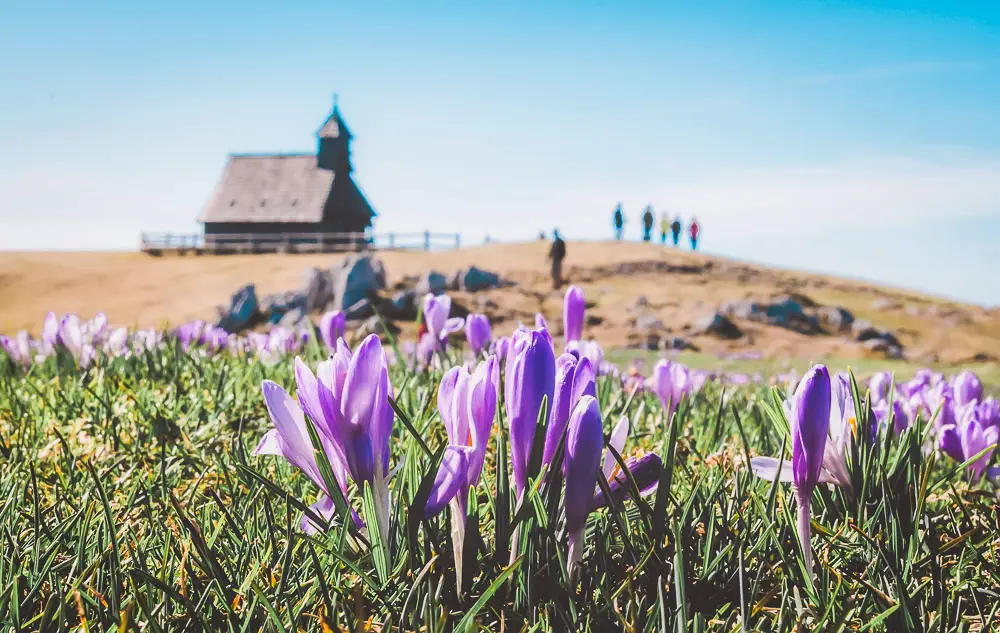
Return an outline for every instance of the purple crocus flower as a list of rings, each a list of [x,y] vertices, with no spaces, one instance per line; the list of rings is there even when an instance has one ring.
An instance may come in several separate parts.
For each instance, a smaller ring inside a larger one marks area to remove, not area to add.
[[[435,515],[448,506],[451,512],[452,539],[459,586],[462,587],[462,557],[469,492],[480,481],[487,446],[496,411],[499,377],[499,365],[494,356],[480,364],[471,376],[464,366],[452,368],[444,376],[438,390],[438,409],[445,426],[449,443],[425,509],[427,517]]]
[[[436,351],[444,350],[447,345],[448,339],[451,334],[461,330],[465,320],[458,318],[449,318],[451,307],[451,298],[447,295],[436,296],[432,293],[428,293],[423,299],[423,317],[428,331],[436,345]]]
[[[606,367],[603,358],[603,350],[598,342],[593,340],[584,341],[578,340],[567,343],[565,352],[571,354],[579,358],[586,357],[590,362],[596,373],[603,373]]]
[[[871,378],[869,384],[869,388],[872,395],[873,403],[877,404],[884,402],[888,399],[890,388],[892,384],[893,378],[891,373],[883,371],[875,373]]]
[[[203,330],[206,324],[201,319],[179,325],[174,333],[180,343],[181,349],[186,352],[193,346],[200,343]]]
[[[470,314],[465,321],[465,332],[467,341],[470,348],[474,355],[478,356],[489,347],[491,340],[491,331],[488,317],[482,314]]]
[[[570,286],[567,290],[564,299],[563,322],[564,320],[564,338],[567,343],[581,340],[584,326],[585,308],[585,302],[583,290],[577,286]]]
[[[583,395],[596,396],[595,373],[587,358],[580,359],[570,354],[563,354],[556,360],[556,374],[554,395],[552,399],[544,449],[542,463],[546,465],[550,464],[565,430],[571,414]]]
[[[1000,402],[990,396],[977,405],[977,412],[979,419],[984,426],[991,427],[1000,426]]]
[[[346,315],[341,311],[330,311],[323,314],[320,320],[319,331],[321,339],[327,348],[335,351],[337,340],[344,336],[346,329]]]
[[[810,513],[812,491],[820,481],[830,476],[824,468],[827,452],[827,443],[831,420],[831,403],[833,395],[829,373],[824,365],[816,365],[808,371],[798,385],[788,412],[791,425],[792,457],[790,468],[772,458],[753,458],[751,465],[754,473],[759,477],[770,480],[778,479],[786,481],[790,478],[793,485],[798,506],[798,533],[808,572],[812,576],[813,559],[810,541],[811,536]]]
[[[684,365],[664,359],[659,361],[654,368],[652,379],[652,389],[659,399],[666,413],[667,423],[671,420],[681,401],[689,391],[689,371]]]
[[[547,322],[543,314],[539,313],[536,313],[535,318],[535,330],[548,330]]]
[[[629,432],[630,424],[628,418],[623,416],[612,431],[608,444],[624,458],[625,464],[635,481],[641,495],[646,496],[657,489],[663,463],[656,453],[648,453],[638,458],[624,456],[624,448]],[[622,470],[610,449],[606,449],[604,455],[601,474],[607,482],[613,500],[619,500],[625,496],[628,488],[628,480],[626,473]],[[595,493],[592,503],[593,511],[603,507],[608,503],[603,491],[600,487]]]
[[[551,411],[555,386],[555,356],[550,339],[541,331],[516,331],[507,357],[505,376],[505,405],[510,428],[511,453],[516,488],[519,499],[527,483],[527,471],[536,425],[543,400],[547,401]]]
[[[366,484],[370,486],[375,503],[375,517],[366,517],[370,522],[373,518],[378,522],[383,544],[387,542],[390,499],[386,482],[389,464],[389,444],[393,423],[393,412],[388,402],[391,392],[386,361],[377,335],[371,333],[352,355],[343,340],[338,340],[337,349],[330,359],[320,364],[315,376],[300,359],[296,359],[296,378],[299,402],[318,430],[329,439],[334,458],[330,461],[339,484],[345,485],[347,475],[360,487]]]
[[[938,440],[941,450],[957,461],[964,462],[974,457],[984,450],[989,449],[983,456],[968,465],[968,471],[974,481],[979,480],[987,469],[1000,437],[1000,427],[986,425],[980,417],[980,409],[973,404],[960,408],[956,424],[947,424],[940,427]]]
[[[583,553],[586,521],[593,507],[593,498],[601,461],[603,442],[601,413],[597,400],[591,396],[583,396],[576,406],[568,424],[565,459],[563,465],[566,486],[565,497],[566,526],[568,537],[567,567],[571,582],[575,582]]]
[[[976,374],[969,370],[964,370],[955,376],[952,383],[952,387],[956,403],[960,408],[970,403],[977,402],[982,399],[983,391],[982,383]]]
[[[909,417],[901,401],[895,399],[890,407],[889,401],[882,401],[875,405],[873,409],[876,419],[880,425],[887,424],[890,410],[892,411],[893,425],[893,432],[897,435],[903,432],[909,425]]]
[[[496,356],[498,360],[502,362],[506,360],[511,342],[511,337],[500,337],[492,341],[489,352],[492,355]]]
[[[50,355],[54,352],[55,348],[59,341],[60,320],[54,312],[48,312],[44,321],[41,338],[43,354]]]

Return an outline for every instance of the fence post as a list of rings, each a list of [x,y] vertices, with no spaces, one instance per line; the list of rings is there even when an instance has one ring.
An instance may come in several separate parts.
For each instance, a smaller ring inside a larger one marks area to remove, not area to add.
[[[461,245],[461,236],[458,232],[455,235],[455,247],[456,249],[460,249]]]
[[[430,232],[425,230],[424,235],[424,245],[425,251],[429,251],[430,249]]]
[[[388,235],[388,247],[389,249],[393,249],[395,245],[395,237],[394,233],[390,232]]]

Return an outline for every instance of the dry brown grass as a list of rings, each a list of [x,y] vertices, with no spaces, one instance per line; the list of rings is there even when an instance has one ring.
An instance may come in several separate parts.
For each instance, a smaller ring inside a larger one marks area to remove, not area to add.
[[[837,304],[898,333],[912,359],[939,357],[944,363],[968,360],[978,353],[1000,358],[1000,315],[997,311],[945,301],[917,293],[831,277],[776,270],[647,244],[602,242],[568,244],[567,275],[586,290],[588,299],[597,303],[590,312],[605,319],[589,333],[610,346],[625,345],[630,327],[627,311],[639,295],[646,296],[654,313],[676,331],[726,300],[800,292],[822,303]],[[226,303],[230,294],[243,283],[254,282],[260,294],[299,288],[305,267],[332,265],[339,255],[149,256],[137,253],[0,253],[0,332],[8,334],[23,327],[37,333],[46,311],[75,312],[87,316],[103,310],[113,323],[146,327],[214,317],[216,305]],[[538,309],[556,323],[561,309],[561,294],[552,292],[547,277],[546,242],[492,245],[435,253],[413,252],[381,252],[391,283],[406,274],[418,274],[432,268],[445,273],[471,264],[500,273],[518,282],[518,287],[459,297],[475,310],[489,299],[499,307],[488,309],[506,320],[530,320]],[[700,338],[696,341],[706,352],[731,351],[751,347],[770,355],[797,358],[857,357],[861,347],[841,337],[809,337],[772,327],[744,324],[751,340],[733,344]],[[615,265],[640,261],[652,268],[656,262],[707,268],[697,273],[640,271],[627,275],[613,274]],[[886,309],[875,301],[888,300],[894,306]]]

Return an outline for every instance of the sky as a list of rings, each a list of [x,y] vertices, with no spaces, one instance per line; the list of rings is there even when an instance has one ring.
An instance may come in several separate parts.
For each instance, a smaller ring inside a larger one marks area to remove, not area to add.
[[[1000,302],[1000,2],[852,1],[635,2],[620,0],[460,2],[177,0],[167,3],[35,0],[5,3],[0,13],[0,249],[136,249],[141,230],[199,231],[195,219],[212,192],[230,152],[315,151],[315,133],[331,109],[334,92],[352,133],[355,178],[379,214],[374,231],[459,231],[466,245],[492,240],[525,240],[556,227],[570,240],[609,238],[611,210],[622,202],[632,240],[639,237],[639,213],[644,206],[700,220],[704,251],[777,266],[868,279],[988,305]]]

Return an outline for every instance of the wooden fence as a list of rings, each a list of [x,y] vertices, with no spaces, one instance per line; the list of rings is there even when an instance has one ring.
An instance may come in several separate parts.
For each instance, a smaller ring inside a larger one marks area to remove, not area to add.
[[[461,247],[461,236],[456,233],[435,233],[425,231],[421,233],[387,233],[381,234],[359,233],[256,233],[234,234],[189,234],[144,232],[140,236],[140,251],[153,255],[169,253],[222,254],[253,253],[320,253],[371,250],[442,250]]]

